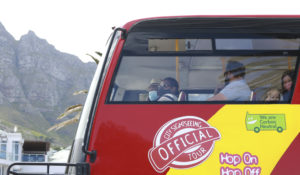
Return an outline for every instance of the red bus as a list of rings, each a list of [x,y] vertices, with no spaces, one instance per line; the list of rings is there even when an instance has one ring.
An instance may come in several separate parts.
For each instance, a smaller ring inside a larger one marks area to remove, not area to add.
[[[297,79],[299,66],[300,30],[300,16],[180,16],[178,17],[162,17],[136,20],[114,30],[103,65],[97,68],[82,114],[70,156],[66,174],[113,175],[117,174],[130,175],[138,174],[149,175],[157,174],[180,175],[184,174],[227,175],[263,175],[267,174],[278,175],[286,174],[293,175],[300,174],[299,164],[300,160],[300,83]]]

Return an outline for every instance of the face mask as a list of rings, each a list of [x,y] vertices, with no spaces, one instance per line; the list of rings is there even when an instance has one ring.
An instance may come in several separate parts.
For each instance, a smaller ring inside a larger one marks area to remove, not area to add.
[[[149,91],[149,100],[152,101],[156,101],[158,98],[157,91]]]

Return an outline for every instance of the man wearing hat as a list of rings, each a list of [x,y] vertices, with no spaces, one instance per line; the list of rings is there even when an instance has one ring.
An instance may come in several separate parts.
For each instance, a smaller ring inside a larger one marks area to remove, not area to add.
[[[245,73],[245,66],[241,63],[237,61],[228,61],[224,75],[225,79],[225,87],[219,93],[212,97],[207,100],[210,101],[221,101],[225,100],[230,101],[249,101],[250,99],[251,91],[249,87],[244,79]]]

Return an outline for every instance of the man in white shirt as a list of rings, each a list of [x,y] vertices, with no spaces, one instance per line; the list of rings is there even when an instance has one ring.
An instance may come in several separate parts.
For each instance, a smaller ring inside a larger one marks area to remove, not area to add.
[[[219,93],[212,97],[207,100],[210,101],[225,101],[223,100],[232,101],[249,101],[250,99],[251,91],[249,87],[244,79],[245,73],[245,66],[241,63],[237,61],[228,61],[226,68],[226,72],[224,74],[225,78],[225,82],[229,82],[228,83]]]

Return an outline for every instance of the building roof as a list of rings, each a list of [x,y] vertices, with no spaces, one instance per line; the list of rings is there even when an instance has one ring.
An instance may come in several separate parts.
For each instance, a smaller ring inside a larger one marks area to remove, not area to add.
[[[23,146],[23,153],[41,153],[45,154],[49,151],[50,147],[50,142],[36,141],[31,141],[25,140]]]

